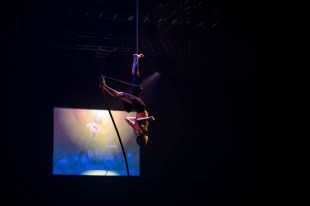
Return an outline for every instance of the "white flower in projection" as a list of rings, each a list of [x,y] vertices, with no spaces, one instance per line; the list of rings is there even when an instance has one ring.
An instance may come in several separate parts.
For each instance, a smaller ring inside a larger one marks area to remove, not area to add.
[[[89,123],[86,125],[89,129],[91,133],[91,136],[94,137],[95,137],[100,130],[101,128],[101,126],[94,122],[90,123]]]
[[[101,127],[104,115],[102,111],[94,111],[93,117],[93,121],[92,122],[87,124],[86,127],[90,130],[91,134],[92,137],[96,137],[97,133],[99,132],[102,127]]]

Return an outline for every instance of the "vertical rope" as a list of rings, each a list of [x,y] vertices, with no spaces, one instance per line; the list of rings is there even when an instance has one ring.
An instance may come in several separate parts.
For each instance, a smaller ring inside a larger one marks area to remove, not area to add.
[[[139,0],[136,0],[136,52],[138,55],[139,49],[139,40],[138,36],[139,22]]]
[[[105,91],[103,91],[105,99],[106,104],[111,118],[114,126],[117,133],[118,137],[122,150],[125,161],[127,173],[129,178],[130,176],[130,174],[128,164],[126,155],[125,150],[122,143],[118,130],[115,123],[114,119],[110,110],[109,105],[107,101],[107,97],[106,96]]]

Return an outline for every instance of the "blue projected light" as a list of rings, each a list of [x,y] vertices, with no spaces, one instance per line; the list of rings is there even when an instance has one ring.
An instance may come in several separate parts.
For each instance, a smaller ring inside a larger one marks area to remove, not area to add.
[[[54,108],[54,119],[53,172],[54,175],[68,175],[113,176],[128,176],[125,161],[117,134],[110,116],[108,110],[73,109],[63,108]],[[129,170],[131,176],[140,176],[140,152],[139,147],[136,143],[135,139],[135,135],[132,129],[126,122],[125,117],[129,115],[123,111],[111,111],[123,144],[126,154]],[[130,112],[129,116],[134,116]]]

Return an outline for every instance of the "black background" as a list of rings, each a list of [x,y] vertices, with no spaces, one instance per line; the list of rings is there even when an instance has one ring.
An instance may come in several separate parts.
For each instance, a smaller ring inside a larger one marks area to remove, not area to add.
[[[191,53],[186,60],[178,59],[171,65],[171,70],[162,73],[155,87],[145,100],[151,113],[157,120],[151,124],[149,145],[141,151],[141,177],[104,177],[52,176],[53,115],[53,107],[88,108],[106,109],[103,96],[97,86],[99,75],[105,72],[120,79],[130,79],[131,53],[113,54],[102,64],[87,57],[80,58],[69,56],[63,53],[51,52],[45,45],[46,37],[42,33],[48,27],[49,17],[43,12],[47,5],[34,1],[15,1],[9,4],[1,3],[1,80],[4,90],[1,100],[1,110],[2,128],[1,137],[2,159],[1,168],[3,180],[1,184],[1,201],[8,201],[13,204],[19,201],[23,203],[39,203],[43,205],[76,205],[173,204],[177,205],[183,203],[213,205],[262,205],[265,200],[264,158],[263,95],[262,90],[264,65],[260,39],[258,11],[257,5],[247,3],[215,1],[220,9],[222,22],[220,27],[213,30],[193,30],[183,35],[191,39],[192,47]],[[154,66],[165,62],[154,62],[147,55],[145,61],[141,62],[141,68],[146,68],[143,75],[147,76],[156,71]],[[122,109],[121,103],[108,96],[112,109]]]

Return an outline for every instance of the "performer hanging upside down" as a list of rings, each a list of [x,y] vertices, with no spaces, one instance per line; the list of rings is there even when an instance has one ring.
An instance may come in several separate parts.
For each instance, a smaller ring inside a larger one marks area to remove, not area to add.
[[[102,78],[101,87],[103,89],[112,96],[120,99],[124,102],[124,107],[127,112],[136,111],[136,117],[126,117],[126,121],[133,129],[137,136],[136,140],[138,145],[142,146],[146,146],[148,141],[148,133],[149,121],[153,121],[156,119],[152,116],[149,116],[146,107],[145,103],[141,100],[141,93],[143,89],[142,86],[142,80],[139,71],[139,60],[145,56],[142,54],[133,54],[133,60],[132,71],[133,79],[132,84],[137,86],[133,86],[132,91],[132,95],[124,92],[120,92],[113,89],[106,84],[104,77]]]

